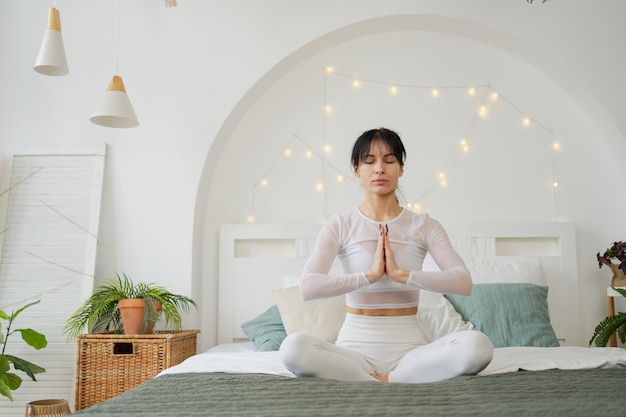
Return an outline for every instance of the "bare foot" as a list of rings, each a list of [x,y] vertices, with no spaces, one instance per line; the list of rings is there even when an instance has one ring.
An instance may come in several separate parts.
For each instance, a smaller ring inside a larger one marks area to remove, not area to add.
[[[376,374],[370,374],[372,377],[380,381],[381,382],[388,383],[388,375],[381,376]]]

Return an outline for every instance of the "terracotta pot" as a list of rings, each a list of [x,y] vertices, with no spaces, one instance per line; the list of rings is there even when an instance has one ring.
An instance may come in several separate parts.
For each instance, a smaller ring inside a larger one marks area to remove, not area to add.
[[[130,335],[143,334],[149,334],[153,333],[153,329],[156,321],[156,317],[149,319],[146,328],[144,328],[144,299],[124,299],[118,301],[118,307],[120,310],[124,330],[124,334]],[[156,316],[160,314],[162,307],[161,303],[155,300]]]
[[[624,271],[619,268],[619,264],[611,263],[610,267],[613,273],[613,276],[611,282],[611,286],[614,287],[626,287],[626,276],[624,272]]]

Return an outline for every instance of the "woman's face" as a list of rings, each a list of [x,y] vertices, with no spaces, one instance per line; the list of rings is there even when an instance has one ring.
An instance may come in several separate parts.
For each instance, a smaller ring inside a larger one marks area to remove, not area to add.
[[[371,145],[370,149],[368,153],[355,169],[355,174],[361,181],[362,185],[366,191],[379,195],[384,195],[395,192],[399,179],[403,173],[403,166],[387,146],[382,141],[374,141]]]

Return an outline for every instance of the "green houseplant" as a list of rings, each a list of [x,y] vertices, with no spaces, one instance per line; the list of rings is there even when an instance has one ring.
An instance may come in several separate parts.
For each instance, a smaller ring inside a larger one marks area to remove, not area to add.
[[[596,327],[594,333],[589,342],[589,344],[595,343],[596,346],[601,347],[606,346],[612,335],[616,332],[621,342],[626,344],[626,312],[620,312],[613,316],[608,316],[599,323]],[[626,297],[626,290],[619,288],[613,287],[613,289],[621,294],[621,296]]]
[[[133,334],[152,333],[151,327],[160,316],[162,310],[166,321],[166,326],[173,325],[174,330],[180,330],[182,326],[181,310],[188,311],[191,306],[197,308],[197,304],[189,297],[172,293],[163,287],[152,283],[135,283],[125,274],[116,274],[116,278],[109,279],[103,284],[96,288],[92,295],[71,315],[63,329],[63,333],[71,339],[76,339],[86,328],[89,333],[106,332]],[[142,321],[139,332],[125,332],[120,305],[121,300],[143,299],[143,308]]]
[[[626,243],[621,241],[613,243],[611,247],[607,248],[603,254],[597,253],[596,257],[600,268],[606,265],[612,270],[613,274],[610,286],[624,297],[626,297],[626,290],[618,287],[626,286]],[[606,316],[596,327],[594,333],[589,342],[590,346],[593,342],[597,346],[606,346],[613,334],[617,332],[618,337],[622,343],[626,343],[626,312],[620,312],[613,316]]]
[[[44,335],[30,328],[24,328],[12,329],[13,322],[22,311],[29,307],[39,303],[40,300],[28,304],[9,314],[0,309],[0,319],[7,321],[5,334],[0,327],[0,342],[2,345],[2,350],[0,354],[0,394],[8,398],[12,401],[13,399],[11,392],[16,390],[21,386],[22,378],[18,375],[12,372],[10,366],[13,365],[14,370],[23,372],[27,375],[34,381],[36,381],[35,374],[45,372],[44,368],[18,357],[6,354],[7,343],[10,336],[16,332],[20,332],[23,340],[30,346],[38,350],[47,346],[47,340]]]

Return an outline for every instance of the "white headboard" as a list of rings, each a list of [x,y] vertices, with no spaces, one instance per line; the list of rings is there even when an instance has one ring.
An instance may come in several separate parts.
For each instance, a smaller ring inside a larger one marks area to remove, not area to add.
[[[271,291],[284,287],[283,279],[298,277],[310,253],[321,225],[317,224],[225,224],[220,227],[220,237],[218,315],[218,344],[247,339],[239,325],[261,314],[274,303]],[[526,256],[540,259],[549,285],[548,301],[552,324],[559,339],[567,345],[587,345],[582,339],[580,326],[575,234],[573,222],[530,222],[526,223],[492,223],[444,224],[456,248],[463,256]]]

